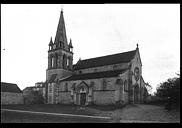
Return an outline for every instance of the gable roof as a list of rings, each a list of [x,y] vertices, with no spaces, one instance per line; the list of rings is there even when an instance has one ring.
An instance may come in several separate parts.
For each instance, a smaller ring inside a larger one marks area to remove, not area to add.
[[[72,67],[74,67],[74,70],[76,70],[88,68],[96,67],[100,66],[109,65],[115,64],[128,62],[131,61],[131,58],[132,60],[136,52],[136,50],[132,50],[134,51],[130,51],[116,54],[110,55],[99,57],[89,59],[81,60],[76,64]]]
[[[9,83],[1,82],[1,92],[11,92],[18,93],[22,93],[22,92],[18,86],[16,85],[18,84]]]
[[[101,78],[116,77],[120,74],[124,73],[127,69],[122,69],[124,70],[117,70],[111,71],[97,72],[91,73],[81,74],[77,74],[73,75],[66,79],[65,79],[61,81],[66,81],[79,80],[94,79]]]

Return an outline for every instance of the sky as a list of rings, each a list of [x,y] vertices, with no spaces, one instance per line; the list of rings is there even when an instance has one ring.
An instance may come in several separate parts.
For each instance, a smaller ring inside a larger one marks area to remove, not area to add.
[[[72,38],[73,50],[74,54],[73,61],[74,64],[80,59],[87,59],[107,55],[130,51],[136,49],[136,44],[139,43],[139,50],[142,63],[142,75],[145,81],[149,83],[153,88],[153,92],[160,83],[163,82],[169,78],[175,77],[180,71],[180,4],[97,4],[86,5],[58,4],[1,4],[1,81],[5,82],[16,83],[22,89],[28,86],[34,86],[36,82],[46,81],[46,70],[48,66],[48,45],[51,37],[55,40],[56,31],[60,15],[61,7],[63,11],[68,42]]]

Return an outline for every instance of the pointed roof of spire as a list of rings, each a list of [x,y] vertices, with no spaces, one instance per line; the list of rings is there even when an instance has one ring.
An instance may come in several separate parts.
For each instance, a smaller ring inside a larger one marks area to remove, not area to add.
[[[51,37],[49,45],[52,45],[53,44],[52,37]]]
[[[60,41],[63,42],[67,44],[67,39],[65,25],[63,13],[63,11],[61,8],[61,12],[58,25],[55,39],[54,43],[56,43],[56,44],[60,42]]]
[[[72,48],[73,48],[72,44],[72,40],[70,39],[69,47]]]

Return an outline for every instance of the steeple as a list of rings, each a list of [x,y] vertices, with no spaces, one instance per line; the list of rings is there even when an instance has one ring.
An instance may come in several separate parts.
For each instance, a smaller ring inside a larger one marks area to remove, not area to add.
[[[49,46],[52,46],[53,45],[52,36],[50,40]]]
[[[73,48],[72,44],[72,40],[70,39],[69,47],[72,48]]]
[[[56,44],[63,43],[64,45],[62,46],[67,46],[68,42],[67,44],[67,39],[65,25],[63,13],[63,11],[61,8],[61,12],[58,25],[55,39],[54,43]]]
[[[53,46],[52,36],[49,43],[49,50],[52,50]]]

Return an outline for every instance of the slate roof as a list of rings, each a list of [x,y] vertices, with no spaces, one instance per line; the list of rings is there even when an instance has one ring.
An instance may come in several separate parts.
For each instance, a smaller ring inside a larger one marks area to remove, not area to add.
[[[74,67],[74,70],[84,69],[89,68],[96,67],[100,66],[109,65],[115,64],[128,62],[132,60],[136,52],[136,50],[132,50],[134,51],[130,51],[116,54],[110,55],[99,57],[89,59],[81,60],[76,64],[72,67]]]
[[[22,93],[22,92],[18,86],[16,85],[18,84],[9,83],[1,82],[1,92],[9,92],[18,93]]]
[[[78,80],[83,80],[90,79],[105,78],[112,77],[116,77],[120,74],[124,73],[127,69],[123,69],[123,70],[107,71],[103,72],[98,72],[83,74],[77,74],[70,76],[70,77],[63,80],[61,81],[65,81]]]

